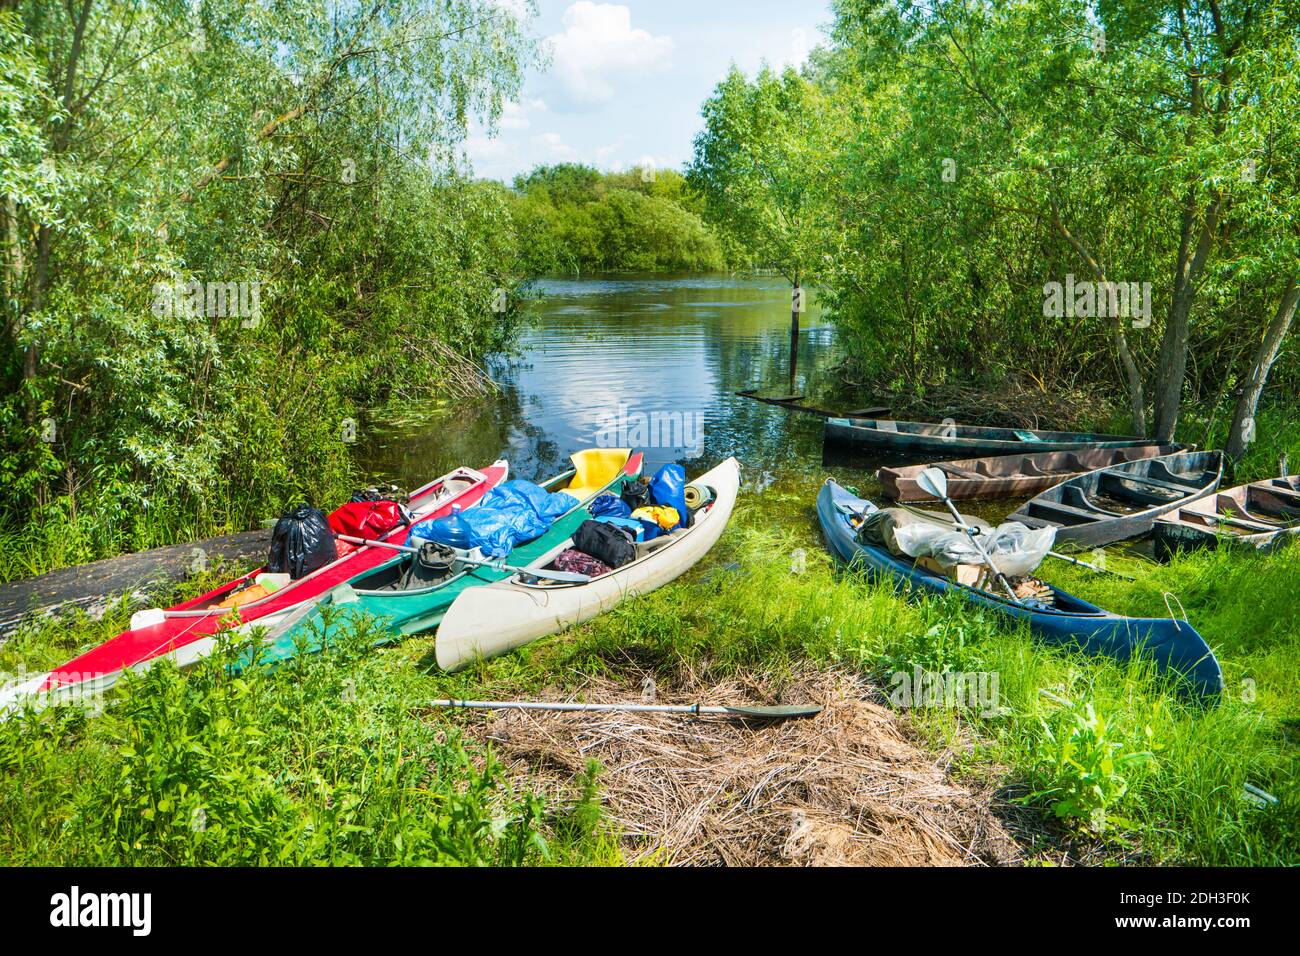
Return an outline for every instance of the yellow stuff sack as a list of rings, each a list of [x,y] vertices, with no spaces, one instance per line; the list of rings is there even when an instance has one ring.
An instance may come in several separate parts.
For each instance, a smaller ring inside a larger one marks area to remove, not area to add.
[[[669,506],[651,506],[638,509],[632,512],[631,517],[640,520],[654,521],[663,531],[669,531],[678,526],[681,521],[679,513],[676,509]]]

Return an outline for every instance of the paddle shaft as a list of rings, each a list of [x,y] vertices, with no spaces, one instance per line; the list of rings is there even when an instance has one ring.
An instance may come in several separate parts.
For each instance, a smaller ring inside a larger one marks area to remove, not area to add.
[[[987,565],[994,573],[997,579],[1013,602],[1017,604],[1021,603],[1009,582],[994,562],[992,558],[977,537],[975,530],[964,522],[959,512],[951,500],[945,495],[942,499],[954,517],[957,527],[964,531]]]
[[[491,710],[511,709],[565,712],[620,712],[643,713],[671,713],[697,715],[768,716],[810,716],[822,710],[819,706],[812,705],[805,707],[737,707],[693,705],[675,705],[612,703],[607,704],[567,702],[487,701],[450,699],[436,699],[429,702],[431,706]]]
[[[456,560],[468,565],[487,567],[495,570],[526,574],[541,578],[571,583],[586,583],[591,580],[590,576],[569,572],[526,568],[508,565],[498,561],[473,559],[457,552]],[[419,548],[394,543],[339,534],[338,539],[353,544],[382,547],[413,554],[419,554]]]
[[[1055,558],[1080,566],[1098,573],[1109,574],[1131,581],[1136,580],[1134,577],[1077,559],[1064,554],[1049,550],[1048,555]]]

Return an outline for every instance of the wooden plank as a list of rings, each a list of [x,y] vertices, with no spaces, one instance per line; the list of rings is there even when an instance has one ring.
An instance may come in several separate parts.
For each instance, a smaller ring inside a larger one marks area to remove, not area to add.
[[[261,564],[267,558],[272,530],[267,528],[154,549],[102,560],[0,585],[0,636],[12,632],[28,613],[53,610],[63,607],[83,607],[94,615],[109,597],[147,590],[159,583],[179,580],[189,576],[197,557],[211,563],[220,558],[226,561]]]

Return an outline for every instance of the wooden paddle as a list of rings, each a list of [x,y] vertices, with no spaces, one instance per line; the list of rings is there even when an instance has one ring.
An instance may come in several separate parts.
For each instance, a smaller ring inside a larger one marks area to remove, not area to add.
[[[607,712],[672,713],[694,715],[713,715],[770,719],[781,719],[814,716],[824,708],[817,705],[757,706],[738,706],[666,705],[622,703],[599,704],[595,703],[562,703],[511,701],[487,701],[444,699],[436,699],[429,702],[431,706],[474,709],[511,709],[570,712]]]
[[[456,560],[469,565],[485,567],[495,570],[512,572],[568,583],[588,583],[593,579],[589,576],[577,573],[556,570],[534,569],[508,565],[500,561],[474,559],[457,550]],[[419,548],[394,543],[339,534],[336,538],[353,544],[382,547],[413,554],[419,554]]]

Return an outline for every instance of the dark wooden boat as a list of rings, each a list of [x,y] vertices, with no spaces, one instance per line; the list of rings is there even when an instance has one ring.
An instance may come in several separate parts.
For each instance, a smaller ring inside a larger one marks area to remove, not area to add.
[[[944,423],[937,424],[886,420],[877,418],[834,417],[827,420],[824,427],[824,444],[855,447],[867,450],[883,450],[902,455],[950,455],[954,452],[966,452],[971,455],[1031,452],[1069,451],[1098,448],[1134,447],[1150,444],[1150,439],[1090,433],[1014,429]]]
[[[871,417],[889,414],[889,406],[877,406],[847,411],[833,411],[801,403],[804,395],[772,396],[757,395],[758,389],[738,390],[735,395],[791,410],[815,415],[825,418],[850,417]]]
[[[1039,494],[1007,518],[1034,527],[1057,526],[1057,544],[1069,542],[1082,547],[1095,547],[1148,533],[1158,517],[1214,493],[1221,481],[1223,462],[1221,451],[1183,453],[1131,462],[1082,474]]]
[[[1195,447],[1177,444],[1151,444],[1112,449],[1096,449],[964,459],[927,465],[881,468],[875,473],[887,497],[899,501],[934,500],[918,487],[916,478],[926,467],[938,467],[948,476],[948,492],[951,499],[1023,497],[1042,491],[1071,478],[1104,467],[1191,450]]]
[[[1015,603],[997,593],[965,585],[916,565],[911,559],[896,557],[888,549],[858,540],[855,524],[860,516],[876,509],[872,503],[853,495],[831,479],[823,485],[817,500],[818,519],[831,552],[851,567],[861,569],[874,579],[893,582],[899,587],[921,592],[960,593],[973,605],[1028,624],[1037,638],[1048,643],[1077,647],[1087,653],[1110,656],[1123,661],[1141,653],[1151,658],[1159,669],[1183,677],[1189,690],[1204,700],[1217,700],[1224,686],[1220,665],[1204,638],[1187,622],[1167,618],[1132,618],[1114,614],[1048,584],[1050,599],[1038,607]]]
[[[1221,491],[1174,510],[1157,520],[1154,530],[1157,557],[1165,557],[1180,549],[1211,548],[1230,543],[1265,549],[1300,536],[1300,476],[1269,479]]]

